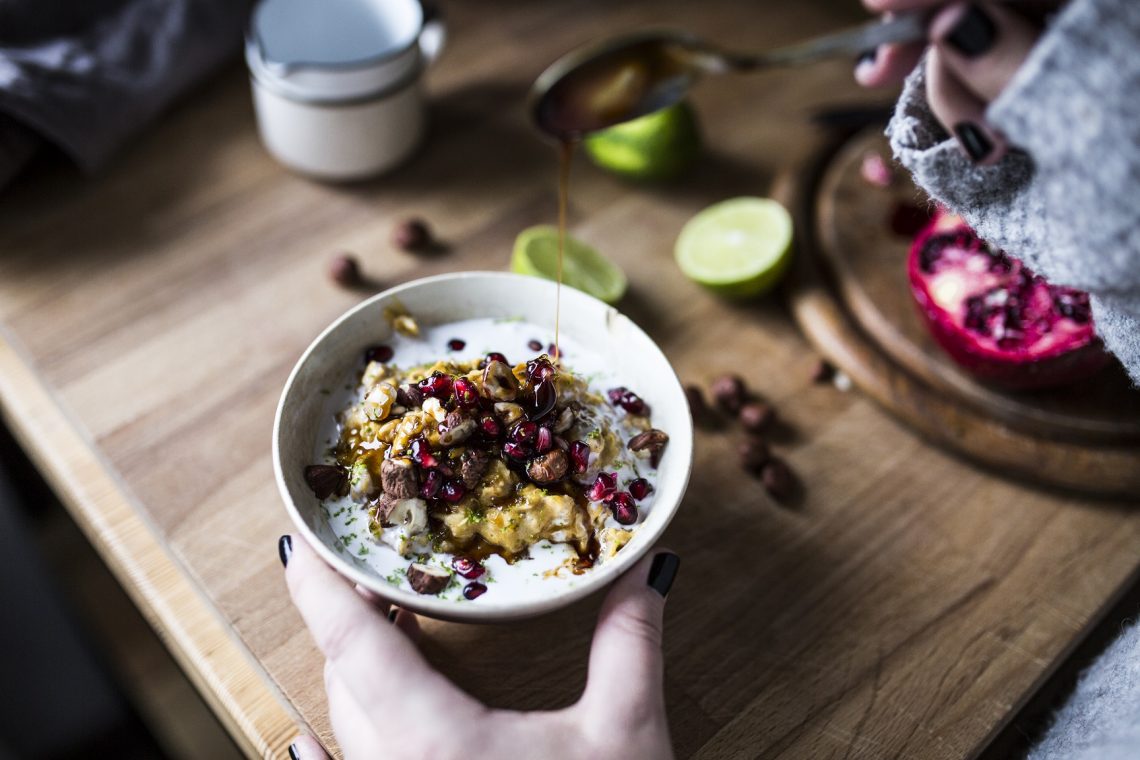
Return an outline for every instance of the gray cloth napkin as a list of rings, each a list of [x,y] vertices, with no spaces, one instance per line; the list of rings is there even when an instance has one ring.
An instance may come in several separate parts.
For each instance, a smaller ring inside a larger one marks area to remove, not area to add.
[[[85,170],[97,170],[172,101],[241,50],[242,33],[249,13],[250,0],[0,0],[0,187],[15,174],[37,147],[37,137],[59,147]]]

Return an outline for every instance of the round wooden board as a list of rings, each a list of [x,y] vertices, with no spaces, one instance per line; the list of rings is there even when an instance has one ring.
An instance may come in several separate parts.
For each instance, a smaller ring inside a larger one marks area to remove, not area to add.
[[[910,296],[905,264],[910,238],[894,233],[889,220],[899,204],[921,204],[923,196],[900,169],[891,188],[872,187],[860,175],[860,164],[868,150],[889,158],[889,149],[878,128],[856,135],[812,170],[783,175],[776,193],[790,206],[796,219],[797,261],[788,293],[797,322],[822,354],[850,376],[856,385],[930,440],[998,470],[1036,482],[1102,495],[1140,496],[1140,391],[1133,390],[1123,370],[1115,364],[1085,383],[1051,391],[1018,394],[981,385],[959,369],[929,337]]]

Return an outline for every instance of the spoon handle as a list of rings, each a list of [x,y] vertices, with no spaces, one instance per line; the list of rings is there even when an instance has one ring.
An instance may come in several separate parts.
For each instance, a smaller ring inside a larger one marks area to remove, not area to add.
[[[731,68],[745,70],[778,66],[800,65],[839,55],[857,55],[883,44],[918,41],[926,37],[927,18],[925,12],[911,11],[899,14],[888,20],[871,21],[855,27],[763,53],[744,55],[726,52],[725,56]]]

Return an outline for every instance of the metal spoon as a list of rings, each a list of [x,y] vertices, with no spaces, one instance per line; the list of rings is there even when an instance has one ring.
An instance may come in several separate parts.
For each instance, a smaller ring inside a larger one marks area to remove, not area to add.
[[[742,54],[725,51],[693,35],[672,31],[649,31],[618,37],[568,53],[545,70],[531,88],[528,107],[539,129],[560,140],[574,140],[586,134],[651,113],[681,100],[702,75],[754,71],[771,67],[800,65],[837,55],[856,55],[885,43],[898,43],[920,40],[926,37],[926,15],[920,12],[906,12],[887,20],[878,20],[797,44],[757,54]]]

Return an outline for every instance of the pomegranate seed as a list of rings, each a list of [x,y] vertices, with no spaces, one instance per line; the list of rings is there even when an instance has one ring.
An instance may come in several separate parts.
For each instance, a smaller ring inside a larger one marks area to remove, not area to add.
[[[365,354],[365,358],[366,362],[377,361],[383,363],[390,361],[394,355],[394,351],[390,346],[384,345],[375,345],[366,349]]]
[[[452,562],[453,569],[461,576],[468,579],[474,579],[483,575],[486,569],[477,561],[471,558],[463,556],[456,556]]]
[[[486,585],[473,581],[465,586],[462,593],[465,598],[469,600],[473,600],[477,598],[487,591]]]
[[[586,472],[588,468],[590,455],[591,451],[589,445],[584,442],[579,440],[572,443],[570,447],[570,454],[575,472],[579,474]]]
[[[628,413],[634,415],[647,415],[649,411],[648,406],[637,394],[626,389],[617,403]]]
[[[554,437],[552,432],[549,427],[541,426],[537,432],[535,448],[538,453],[545,453],[551,450],[554,446]]]
[[[446,501],[453,504],[457,503],[464,497],[466,490],[462,483],[455,480],[445,482],[440,490],[440,497]]]
[[[420,381],[417,386],[425,397],[433,397],[443,401],[447,399],[451,394],[453,389],[453,382],[452,378],[440,372],[435,372],[431,376]]]
[[[488,364],[493,361],[500,361],[509,366],[509,363],[506,358],[502,353],[498,352],[491,352],[486,355],[485,364]]]
[[[537,433],[538,428],[535,423],[527,421],[521,421],[514,426],[510,432],[510,440],[515,443],[527,443],[533,440]]]
[[[438,464],[438,460],[432,452],[428,443],[424,438],[420,437],[413,440],[410,445],[410,453],[412,460],[422,468],[426,469],[435,468]]]
[[[615,494],[610,504],[615,519],[619,524],[628,525],[635,523],[638,516],[638,510],[630,494],[625,492]]]
[[[522,461],[528,459],[533,451],[528,445],[514,442],[508,442],[503,445],[502,450],[507,457],[514,460]]]
[[[629,493],[636,500],[640,501],[647,497],[653,490],[652,486],[645,478],[637,478],[629,484]]]
[[[555,370],[546,357],[541,357],[533,360],[528,361],[526,366],[527,376],[532,382],[537,383],[554,376]]]
[[[466,378],[457,378],[453,383],[453,391],[457,401],[461,406],[472,407],[477,405],[480,399],[480,395],[476,386],[472,381]]]
[[[588,498],[592,501],[608,501],[613,498],[616,491],[617,479],[616,473],[600,472],[587,493]]]
[[[535,387],[533,407],[527,411],[528,419],[537,420],[543,418],[553,410],[557,403],[557,389],[551,379],[542,379]]]
[[[424,478],[420,488],[420,494],[423,499],[428,500],[435,498],[440,489],[443,484],[443,476],[436,468],[428,471]]]
[[[543,347],[541,342],[536,339],[532,339],[527,344],[529,349],[533,351],[541,351]]]
[[[625,386],[618,386],[607,391],[607,395],[611,404],[615,406],[619,405],[624,395],[629,391]]]
[[[498,438],[502,432],[502,427],[497,418],[490,414],[484,414],[479,421],[480,428],[484,436],[491,439]]]
[[[452,338],[448,343],[448,348],[453,351],[460,351],[464,349],[466,345],[466,341],[456,338]]]

